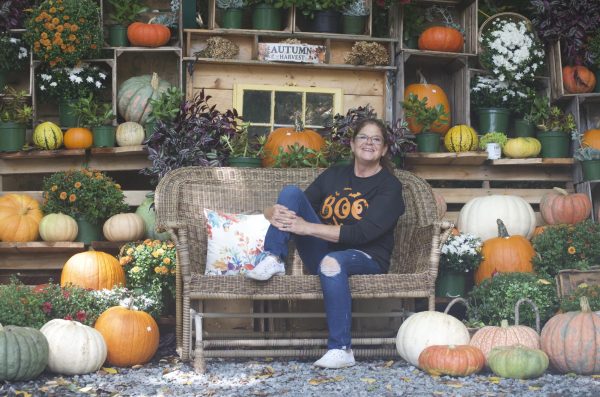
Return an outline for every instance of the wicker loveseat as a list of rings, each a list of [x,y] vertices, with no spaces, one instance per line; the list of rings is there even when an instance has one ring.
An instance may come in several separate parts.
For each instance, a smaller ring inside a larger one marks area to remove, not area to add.
[[[279,192],[283,186],[291,183],[305,189],[322,170],[312,169],[264,169],[188,167],[169,172],[160,182],[156,190],[155,201],[157,229],[170,231],[177,247],[178,260],[177,295],[177,345],[182,359],[188,360],[194,357],[194,365],[198,371],[204,371],[204,357],[273,356],[316,356],[325,352],[326,335],[288,334],[281,332],[271,334],[260,333],[254,338],[229,337],[207,338],[202,331],[202,320],[206,317],[218,317],[219,313],[209,313],[201,309],[204,300],[281,300],[286,301],[323,299],[318,276],[303,275],[302,265],[297,253],[290,251],[286,276],[277,276],[266,282],[258,282],[241,276],[226,276],[204,275],[207,246],[207,239],[203,209],[207,208],[232,213],[259,211],[274,203]],[[451,223],[439,222],[431,188],[424,180],[407,171],[397,170],[396,174],[404,185],[405,213],[400,219],[395,234],[396,242],[389,273],[382,275],[360,275],[351,277],[352,298],[427,298],[430,310],[434,309],[434,288],[438,265],[440,244],[450,232]],[[355,354],[365,356],[392,354],[395,341],[393,337],[373,338],[357,338],[353,335]],[[269,313],[248,315],[268,317]],[[195,347],[192,339],[195,328]],[[360,348],[364,344],[371,348]]]

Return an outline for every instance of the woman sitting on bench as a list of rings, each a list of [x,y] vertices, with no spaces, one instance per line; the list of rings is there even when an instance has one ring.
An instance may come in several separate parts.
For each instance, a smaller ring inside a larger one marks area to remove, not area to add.
[[[404,211],[401,183],[393,174],[387,154],[389,139],[385,125],[380,120],[368,119],[360,122],[356,127],[351,144],[354,160],[350,166],[332,167],[326,170],[303,192],[296,186],[286,186],[280,193],[276,204],[266,209],[264,214],[271,224],[266,235],[264,256],[255,268],[246,272],[245,276],[255,280],[267,280],[273,276],[285,274],[284,262],[288,254],[288,242],[291,237],[295,239],[297,249],[304,264],[310,273],[319,275],[323,292],[329,335],[327,353],[313,365],[326,368],[341,368],[355,365],[355,360],[351,348],[351,296],[348,277],[357,274],[387,274],[394,241],[394,230],[399,217]]]

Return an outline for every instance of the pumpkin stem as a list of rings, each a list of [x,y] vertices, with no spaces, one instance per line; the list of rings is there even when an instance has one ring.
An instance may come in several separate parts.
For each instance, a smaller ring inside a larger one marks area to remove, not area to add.
[[[553,187],[553,190],[557,192],[562,195],[567,196],[568,194],[568,193],[565,189],[558,187]]]
[[[582,296],[580,299],[580,304],[581,312],[586,313],[592,312],[591,311],[591,310],[588,298],[586,296]]]
[[[416,72],[419,79],[419,83],[422,84],[428,84],[426,79],[422,72],[421,73],[421,69],[417,69],[417,71]]]
[[[298,111],[296,111],[293,116],[294,122],[294,130],[297,132],[302,132],[304,129],[303,121],[302,120],[302,116],[300,112]]]
[[[503,328],[507,328],[509,327],[508,320],[504,319],[502,320],[501,321],[500,327],[501,326]]]
[[[510,237],[506,228],[506,227],[501,219],[497,219],[498,231],[498,237],[501,237],[506,238]]]
[[[159,78],[157,73],[155,72],[153,72],[150,84],[153,90],[155,91],[158,89],[159,85]]]

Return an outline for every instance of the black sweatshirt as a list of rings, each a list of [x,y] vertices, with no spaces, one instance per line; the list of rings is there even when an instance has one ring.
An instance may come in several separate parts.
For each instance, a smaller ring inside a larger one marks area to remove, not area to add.
[[[390,258],[394,242],[394,230],[399,216],[404,213],[405,207],[402,195],[402,184],[394,175],[385,169],[370,177],[362,178],[354,175],[353,165],[328,168],[305,190],[306,196],[324,224],[335,225],[341,225],[339,243],[330,243],[332,251],[351,249],[357,249],[371,256],[380,266],[384,272],[388,271]]]

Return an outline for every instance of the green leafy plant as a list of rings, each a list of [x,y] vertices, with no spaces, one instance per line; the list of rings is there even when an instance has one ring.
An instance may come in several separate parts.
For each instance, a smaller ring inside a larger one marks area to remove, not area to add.
[[[240,129],[233,134],[222,136],[222,140],[229,152],[229,157],[239,157],[262,158],[264,146],[268,137],[265,135],[250,137],[248,129],[250,123],[245,123],[241,125]]]
[[[442,245],[439,267],[440,273],[451,271],[460,272],[470,272],[476,270],[483,258],[481,254],[481,249],[483,241],[479,238],[469,234],[460,233],[458,236],[450,236],[446,242]]]
[[[294,0],[294,3],[297,9],[301,11],[303,15],[313,20],[315,11],[320,11],[331,10],[342,11],[351,4],[355,0]]]
[[[295,3],[297,6],[297,0],[244,0],[244,5],[249,7],[254,6],[260,4],[265,4],[270,5],[276,8],[283,8],[281,9],[291,8]]]
[[[244,4],[244,0],[217,0],[216,3],[217,7],[221,9],[237,9],[242,8]]]
[[[546,117],[536,117],[537,124],[538,129],[544,132],[547,131],[558,131],[570,134],[577,128],[573,114],[563,112],[558,106],[551,106]]]
[[[447,124],[447,118],[448,114],[444,109],[443,105],[439,104],[433,107],[427,107],[428,98],[424,96],[421,100],[415,93],[410,93],[407,101],[401,102],[404,109],[406,118],[413,118],[417,124],[422,126],[421,132],[428,132],[434,122],[438,121],[441,124]]]
[[[25,90],[17,91],[13,88],[9,86],[6,86],[0,99],[0,121],[5,122],[13,122],[23,124],[29,124],[33,117],[33,108],[28,105],[28,96]]]
[[[488,143],[498,143],[503,148],[506,143],[508,139],[505,133],[499,132],[488,132],[481,137],[479,141],[479,145],[480,149],[485,150]]]
[[[592,311],[600,311],[600,285],[588,285],[586,282],[578,285],[576,289],[569,295],[562,297],[560,301],[560,308],[563,312],[576,311],[580,311],[580,298],[584,296],[587,297]]]
[[[587,46],[589,57],[590,63],[600,69],[600,29],[591,36],[588,42]]]
[[[467,314],[469,321],[480,321],[487,325],[500,325],[501,320],[507,319],[510,323],[514,323],[514,310],[516,302],[522,298],[530,298],[538,308],[542,325],[553,315],[558,307],[558,300],[554,283],[531,273],[499,273],[494,276],[485,280],[480,284],[474,287],[469,294]],[[521,308],[520,315],[520,324],[535,327],[535,315],[532,308],[526,306]]]
[[[537,254],[533,259],[534,270],[541,276],[552,279],[563,269],[586,269],[590,266],[600,264],[600,247],[597,242],[600,241],[600,225],[590,220],[586,220],[573,225],[561,224],[546,227],[543,232],[532,239],[533,246]]]
[[[22,27],[23,20],[27,17],[27,12],[34,3],[34,0],[5,0],[0,3],[0,32],[4,32],[13,29]]]
[[[284,167],[289,168],[312,168],[327,167],[329,164],[323,151],[317,151],[313,149],[304,147],[296,143],[293,145],[288,146],[286,152],[281,146],[275,157],[275,162],[273,167],[278,168]]]
[[[550,105],[549,100],[547,96],[542,96],[536,95],[531,103],[531,106],[528,113],[524,116],[524,120],[536,126],[543,123],[543,120],[545,120],[549,117],[550,109]]]
[[[433,23],[440,23],[444,26],[450,27],[456,29],[464,35],[464,30],[460,24],[456,22],[454,18],[451,10],[449,7],[441,5],[432,5],[426,9],[425,14],[425,18],[428,22]]]
[[[87,128],[91,128],[106,125],[110,125],[113,120],[114,120],[115,116],[112,110],[112,105],[109,103],[100,103],[95,100],[94,96],[91,92],[88,97],[80,97],[75,103],[70,104],[72,111],[78,116],[78,125]]]
[[[141,0],[107,0],[110,6],[109,11],[110,22],[114,24],[126,26],[136,21],[141,13],[145,12],[148,8],[143,5]]]
[[[21,70],[26,66],[29,60],[29,54],[28,49],[21,40],[6,33],[2,33],[0,36],[0,70],[8,71],[15,70]],[[4,87],[0,87],[1,90]]]
[[[425,18],[424,10],[420,7],[411,4],[407,4],[402,7],[403,13],[403,40],[406,44],[410,40],[417,40],[420,35],[423,31],[427,22]]]
[[[600,160],[600,150],[589,146],[584,147],[582,141],[583,134],[582,134],[577,130],[573,130],[571,137],[574,142],[577,142],[577,147],[574,151],[573,157],[579,161]]]
[[[26,326],[36,328],[41,328],[46,321],[46,316],[42,308],[43,298],[34,292],[31,287],[25,285],[14,276],[12,276],[9,283],[0,285],[0,323],[4,325]]]
[[[69,215],[76,219],[82,217],[94,224],[100,224],[113,215],[127,211],[128,207],[124,200],[124,195],[119,185],[114,180],[103,173],[92,169],[76,169],[57,172],[44,179],[42,186],[44,199],[42,209],[44,213],[61,213]]]
[[[167,91],[163,92],[158,98],[149,100],[152,109],[147,120],[149,122],[161,120],[164,121],[173,121],[180,111],[181,105],[184,95],[182,91],[177,87],[170,87]]]

